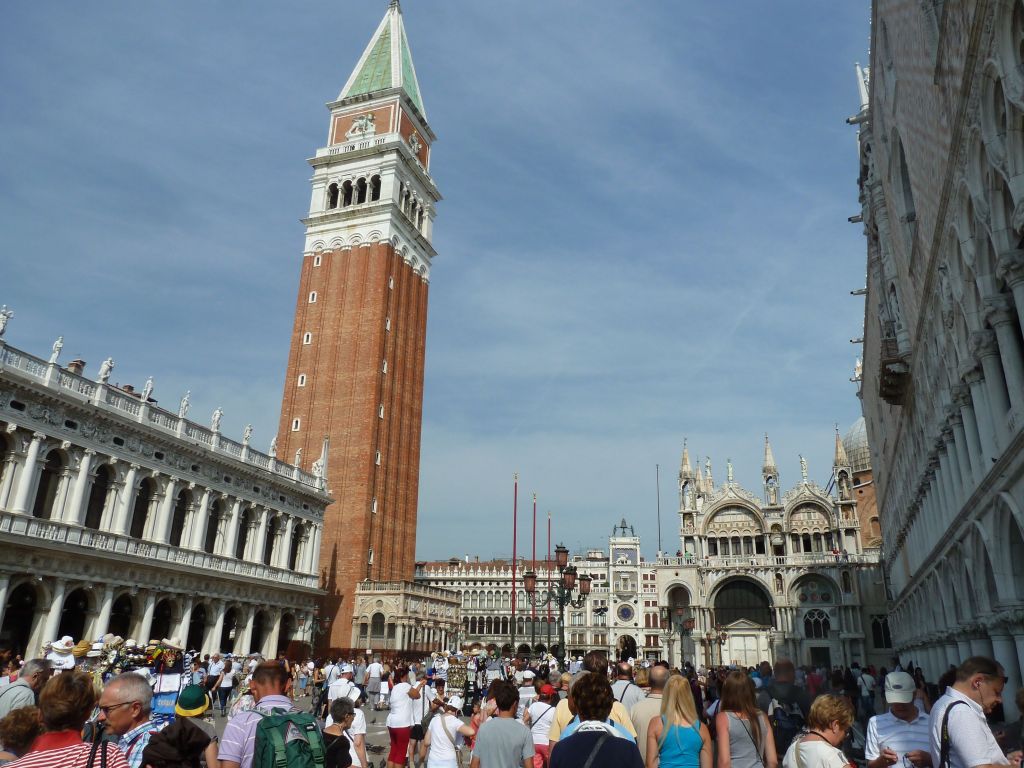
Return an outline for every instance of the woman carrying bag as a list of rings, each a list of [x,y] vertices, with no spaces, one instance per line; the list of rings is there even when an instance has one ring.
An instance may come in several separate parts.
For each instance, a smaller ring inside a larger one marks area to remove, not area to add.
[[[777,768],[778,762],[773,734],[767,716],[756,706],[754,684],[750,677],[741,671],[733,671],[726,678],[722,686],[719,710],[715,717],[716,737],[718,748],[717,768]]]

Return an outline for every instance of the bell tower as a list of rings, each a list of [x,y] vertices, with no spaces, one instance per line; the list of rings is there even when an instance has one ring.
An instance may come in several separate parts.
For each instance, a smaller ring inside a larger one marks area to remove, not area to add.
[[[434,134],[428,123],[398,1],[393,0],[337,98],[331,102],[326,144],[309,161],[313,172],[298,295],[277,442],[279,453],[290,461],[300,449],[305,462],[319,456],[328,437],[326,461],[327,488],[335,501],[326,510],[319,564],[322,586],[327,592],[323,615],[330,618],[329,634],[322,642],[336,648],[350,646],[354,588],[358,581],[413,579],[429,272],[435,251],[431,243],[435,206],[441,197],[429,171]]]

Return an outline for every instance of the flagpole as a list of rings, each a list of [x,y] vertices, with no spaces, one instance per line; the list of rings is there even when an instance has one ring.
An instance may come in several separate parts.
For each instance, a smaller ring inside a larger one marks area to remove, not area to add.
[[[532,537],[532,563],[531,570],[536,575],[536,526],[537,496],[534,492],[533,497]],[[533,653],[536,642],[536,605],[534,601],[531,601],[531,654]]]
[[[518,488],[518,473],[514,473],[513,525],[512,562],[511,614],[512,612],[510,629],[511,639],[511,654],[514,659],[516,650],[516,612],[517,598],[516,585],[517,563],[517,510]]]
[[[551,635],[551,602],[550,598],[551,592],[551,514],[549,510],[548,514],[547,537],[547,559],[546,564],[548,601],[547,602],[547,647],[548,653],[550,653]]]

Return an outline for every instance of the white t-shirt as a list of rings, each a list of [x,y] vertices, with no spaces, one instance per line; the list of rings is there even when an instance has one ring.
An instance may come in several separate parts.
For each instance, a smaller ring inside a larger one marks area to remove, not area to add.
[[[229,688],[233,686],[235,669],[233,666],[230,671],[225,670],[223,677],[219,685],[220,688]]]
[[[216,679],[224,670],[224,662],[222,661],[215,662],[211,661],[208,667],[208,678]]]
[[[798,737],[791,745],[787,751],[783,760],[783,768],[847,768],[851,763],[841,751],[827,742],[816,740],[808,741],[804,744]],[[799,760],[796,753],[799,748]]]
[[[344,678],[338,678],[329,686],[327,695],[328,701],[332,702],[338,698],[347,697],[354,701],[358,698],[358,689],[352,681]]]
[[[350,752],[353,768],[362,768],[361,763],[354,744],[354,736],[359,735],[365,735],[367,731],[365,716],[361,709],[356,708],[354,711],[354,717],[353,722],[350,728],[343,733],[349,738]],[[329,713],[323,727],[328,728],[334,723],[333,719]]]
[[[937,700],[930,714],[930,741],[933,766],[939,766],[942,722],[945,711],[954,702],[963,702],[951,710],[948,722],[950,741],[949,762],[950,768],[970,768],[985,764],[1009,764],[988,726],[983,709],[978,703],[952,688],[947,688],[945,694]]]
[[[432,764],[442,765],[455,764],[457,759],[454,745],[445,732],[445,726],[457,745],[462,743],[462,737],[458,730],[463,724],[459,718],[449,713],[436,715],[431,721],[428,728],[431,742],[427,758],[428,766]]]
[[[540,701],[535,701],[527,707],[530,717],[530,728],[532,735],[534,744],[540,744],[545,745],[549,744],[549,734],[551,724],[554,718],[556,707]]]
[[[370,664],[367,668],[367,674],[369,678],[381,678],[383,675],[383,665],[375,661]]]
[[[412,714],[413,724],[420,722],[430,711],[430,703],[434,701],[438,695],[435,689],[429,686],[424,686],[420,692],[420,698],[416,700],[412,700]]]
[[[858,679],[858,683],[860,690],[861,697],[868,697],[873,696],[876,683],[873,677],[869,673],[863,672]]]
[[[409,727],[413,725],[413,708],[414,700],[408,695],[412,687],[408,682],[402,682],[397,684],[392,688],[390,698],[390,711],[385,723],[388,727],[397,728]]]

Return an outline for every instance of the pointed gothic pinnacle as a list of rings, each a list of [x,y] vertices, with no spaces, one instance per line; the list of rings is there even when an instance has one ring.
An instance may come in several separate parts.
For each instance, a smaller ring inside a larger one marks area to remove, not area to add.
[[[844,467],[849,466],[849,461],[839,431],[838,423],[835,426],[835,444],[834,467]]]
[[[763,470],[763,474],[777,474],[777,467],[767,433],[765,433],[764,461]]]
[[[687,444],[687,441],[684,437],[684,443],[682,455],[680,475],[685,478],[689,478],[693,477],[693,473],[690,461]]]

